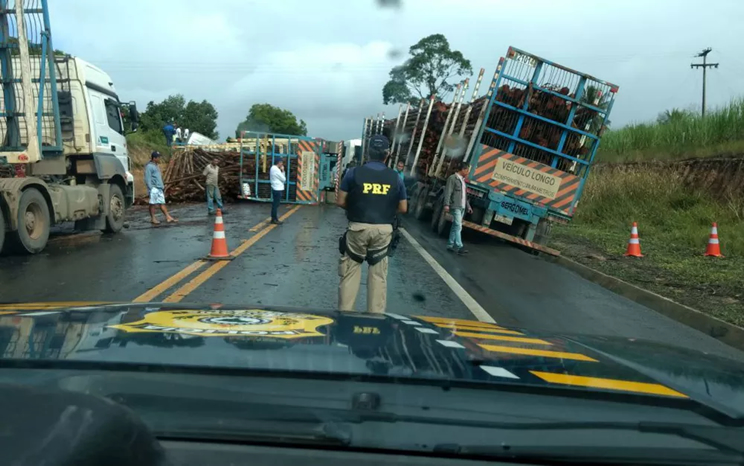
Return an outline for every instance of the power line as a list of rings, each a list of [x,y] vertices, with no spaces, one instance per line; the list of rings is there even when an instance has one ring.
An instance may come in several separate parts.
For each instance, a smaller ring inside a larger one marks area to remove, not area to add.
[[[709,47],[705,49],[699,54],[695,56],[703,58],[703,64],[691,64],[691,69],[698,68],[702,68],[703,70],[702,102],[702,117],[706,116],[705,115],[706,107],[706,94],[707,68],[718,68],[719,63],[709,64],[707,62],[707,56],[713,49]]]

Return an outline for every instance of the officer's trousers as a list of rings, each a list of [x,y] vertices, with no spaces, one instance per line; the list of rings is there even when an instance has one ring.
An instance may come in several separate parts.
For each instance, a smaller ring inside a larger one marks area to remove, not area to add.
[[[387,247],[391,242],[393,229],[391,225],[383,225],[349,222],[346,241],[347,247],[354,253],[364,257],[368,250],[376,250]],[[362,264],[353,260],[346,253],[341,256],[339,263],[339,274],[340,278],[339,291],[339,309],[347,311],[353,310],[360,286],[362,271]],[[386,308],[388,258],[386,257],[376,264],[368,267],[367,288],[367,312],[374,313],[384,313]]]

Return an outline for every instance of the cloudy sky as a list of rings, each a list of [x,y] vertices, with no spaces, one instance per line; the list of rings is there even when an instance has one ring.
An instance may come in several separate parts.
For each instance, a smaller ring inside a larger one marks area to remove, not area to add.
[[[107,71],[112,77],[122,100],[135,100],[143,109],[147,102],[181,92],[187,99],[212,101],[219,113],[218,129],[222,138],[232,134],[252,104],[264,102],[286,108],[307,122],[310,135],[336,140],[360,137],[363,118],[383,111],[389,116],[397,114],[398,106],[382,106],[381,88],[388,79],[388,70],[405,58],[408,47],[431,33],[443,33],[453,46],[471,60],[475,73],[482,66],[491,77],[500,56],[512,45],[621,86],[611,119],[614,127],[654,118],[664,108],[700,108],[702,71],[689,69],[694,55],[706,47],[714,48],[708,60],[722,65],[708,72],[708,107],[724,104],[735,96],[744,96],[744,0],[628,0],[609,2],[585,0],[399,0],[400,7],[379,7],[398,1],[383,0],[49,0],[55,47],[86,59]],[[394,58],[396,50],[405,52],[401,58]]]

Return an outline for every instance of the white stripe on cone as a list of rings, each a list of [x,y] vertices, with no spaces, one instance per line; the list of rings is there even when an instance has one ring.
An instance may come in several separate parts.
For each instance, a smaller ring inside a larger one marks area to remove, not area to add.
[[[633,226],[635,227],[632,227],[632,229],[631,234],[636,235],[638,235],[638,231],[637,227]]]
[[[225,239],[225,232],[223,231],[214,231],[213,239]]]
[[[221,216],[220,217],[216,217],[215,222],[215,224],[223,224],[223,220]]]
[[[719,244],[719,240],[716,238],[712,238],[709,240],[709,244]]]
[[[715,227],[712,227],[712,231],[711,234],[715,235],[719,234],[717,232],[717,227],[713,226]]]
[[[639,239],[637,238],[632,238],[629,240],[629,244],[639,244]]]

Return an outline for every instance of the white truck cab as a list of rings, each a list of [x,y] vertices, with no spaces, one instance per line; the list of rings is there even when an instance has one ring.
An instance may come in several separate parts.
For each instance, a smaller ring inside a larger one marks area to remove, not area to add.
[[[137,129],[138,115],[135,104],[120,102],[111,77],[101,69],[79,58],[53,53],[47,1],[41,0],[41,9],[17,1],[12,9],[0,9],[0,42],[0,108],[4,110],[0,115],[0,251],[10,243],[17,252],[38,253],[46,246],[52,225],[72,221],[78,230],[103,230],[114,233],[123,229],[125,209],[133,204],[134,192],[122,113],[126,108],[133,131]],[[42,30],[32,29],[33,37],[26,37],[26,23],[43,24]]]

